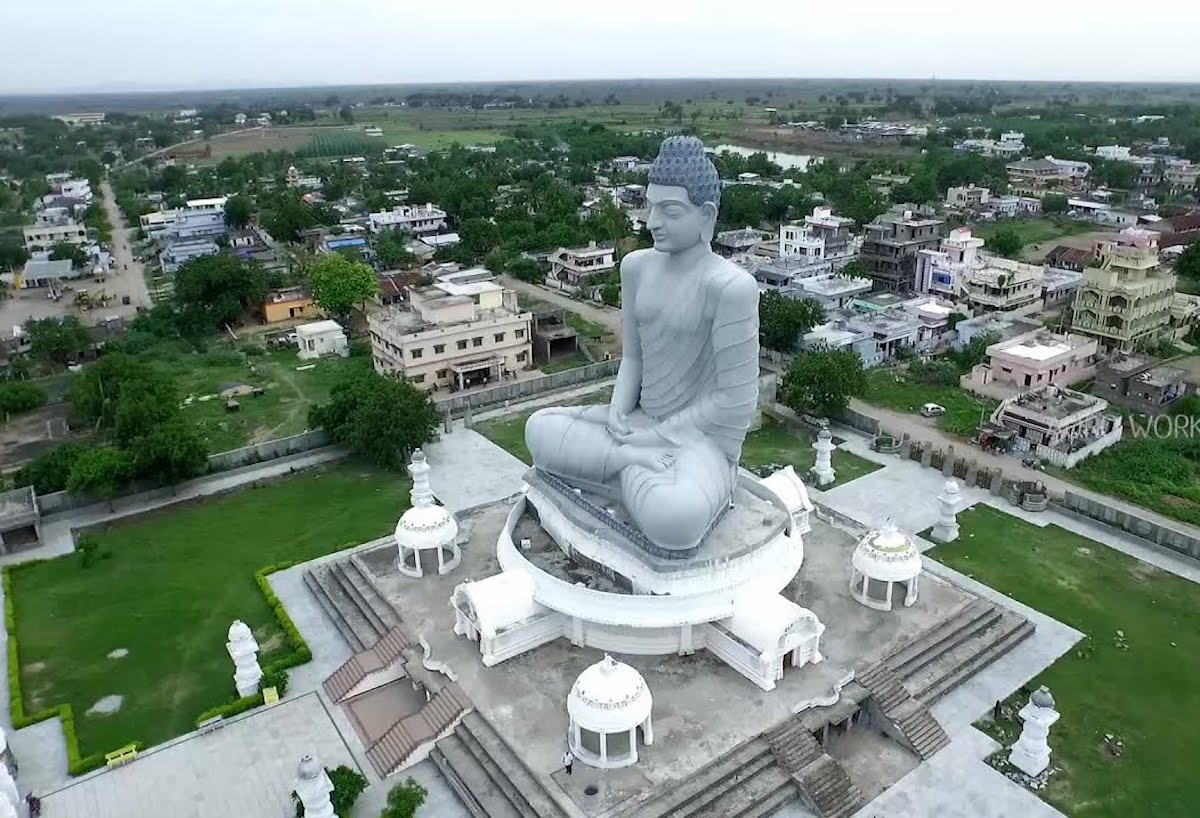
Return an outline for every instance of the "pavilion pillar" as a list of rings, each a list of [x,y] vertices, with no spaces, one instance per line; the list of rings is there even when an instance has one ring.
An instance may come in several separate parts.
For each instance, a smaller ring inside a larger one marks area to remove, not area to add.
[[[607,752],[607,734],[604,732],[599,732],[600,757],[602,765],[606,764],[608,759]]]

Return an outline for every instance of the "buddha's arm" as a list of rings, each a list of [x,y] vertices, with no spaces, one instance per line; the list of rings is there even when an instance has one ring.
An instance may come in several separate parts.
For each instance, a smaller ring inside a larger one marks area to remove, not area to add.
[[[622,356],[610,403],[612,410],[622,415],[627,415],[637,407],[639,398],[642,370],[641,350],[635,313],[635,302],[640,261],[636,252],[626,256],[621,265]]]
[[[718,301],[712,326],[712,347],[715,366],[715,382],[712,390],[657,427],[659,433],[677,445],[698,434],[708,438],[731,459],[736,459],[754,413],[758,396],[758,290],[755,282],[750,276],[738,276],[723,284],[712,294]]]

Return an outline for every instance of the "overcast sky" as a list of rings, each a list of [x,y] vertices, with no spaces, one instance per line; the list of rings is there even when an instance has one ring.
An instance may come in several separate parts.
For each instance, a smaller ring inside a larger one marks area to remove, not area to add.
[[[198,3],[150,0],[3,0],[4,46],[0,53],[0,92],[155,90],[415,82],[660,77],[860,77],[1144,81],[1200,81],[1200,4],[1192,0],[1162,0],[1140,7],[1121,0],[1002,0],[983,4],[960,0],[824,0],[418,0],[204,0]]]

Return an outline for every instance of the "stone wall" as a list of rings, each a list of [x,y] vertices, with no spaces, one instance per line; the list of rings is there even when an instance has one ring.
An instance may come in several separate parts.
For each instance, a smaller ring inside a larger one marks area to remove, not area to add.
[[[879,420],[869,415],[858,412],[850,408],[848,408],[833,420],[835,420],[872,436],[880,434],[880,424]]]
[[[1182,527],[1174,528],[1143,517],[1134,512],[1116,508],[1102,501],[1067,491],[1061,500],[1052,503],[1058,510],[1120,529],[1148,541],[1193,558],[1200,559],[1200,539],[1185,532]]]
[[[434,398],[439,410],[461,416],[468,406],[474,410],[488,408],[498,404],[523,400],[551,392],[615,376],[620,362],[618,358],[535,378],[516,381],[466,394],[450,394]]]

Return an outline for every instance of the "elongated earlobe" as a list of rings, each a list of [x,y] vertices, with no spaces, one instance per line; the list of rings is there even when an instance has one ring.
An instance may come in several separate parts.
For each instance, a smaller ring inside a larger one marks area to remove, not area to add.
[[[701,233],[703,240],[707,243],[711,243],[715,234],[715,227],[717,216],[717,208],[712,202],[706,202],[700,207],[703,215]]]

